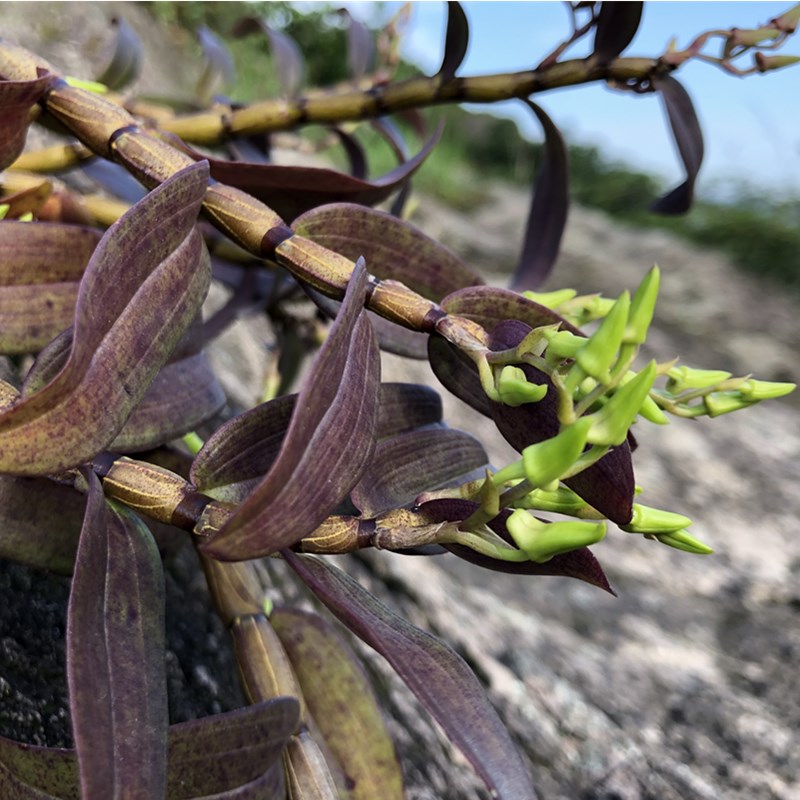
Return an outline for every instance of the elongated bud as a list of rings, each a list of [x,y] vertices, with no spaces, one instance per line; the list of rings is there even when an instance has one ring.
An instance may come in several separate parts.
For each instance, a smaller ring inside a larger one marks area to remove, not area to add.
[[[224,624],[230,626],[235,618],[259,614],[262,610],[262,597],[264,593],[261,584],[253,570],[253,565],[247,562],[225,563],[202,556],[202,563],[211,595],[218,613]]]
[[[565,486],[560,486],[553,490],[537,489],[512,504],[516,508],[553,512],[586,519],[602,519],[602,515],[594,509],[573,491]]]
[[[4,204],[0,204],[0,220],[4,219],[10,209],[10,205],[6,203],[2,203]]]
[[[587,340],[568,331],[544,330],[544,336],[548,343],[546,354],[549,361],[568,359],[574,359],[581,348],[585,345]]]
[[[756,401],[779,398],[790,393],[796,388],[796,384],[787,382],[772,382],[749,379],[740,385],[738,388],[739,393],[748,401]]]
[[[668,391],[674,394],[691,389],[701,389],[715,386],[731,377],[731,373],[725,371],[697,369],[682,365],[670,368],[667,374],[669,380],[666,387]]]
[[[728,391],[724,392],[714,392],[703,397],[703,404],[708,415],[713,418],[719,416],[749,407],[758,401],[750,401],[744,398],[739,391]]]
[[[777,38],[781,35],[780,31],[773,27],[766,27],[755,29],[745,29],[733,28],[730,33],[729,41],[730,45],[735,46],[753,47],[763,42],[771,41]]]
[[[708,546],[697,538],[690,535],[684,530],[680,530],[671,533],[656,535],[656,537],[661,543],[682,551],[700,555],[707,555],[713,553],[713,549]]]
[[[609,383],[611,379],[609,370],[616,360],[627,322],[630,305],[630,296],[626,290],[619,298],[598,329],[585,343],[576,355],[576,362],[585,373],[595,378],[602,383]]]
[[[285,751],[284,765],[287,782],[288,795],[291,800],[339,800],[339,794],[327,763],[320,748],[306,730],[290,739]]]
[[[655,265],[647,274],[636,291],[632,300],[627,322],[623,337],[623,344],[643,344],[646,340],[647,332],[653,317],[660,284],[660,269]]]
[[[522,453],[522,459],[525,477],[535,488],[542,488],[558,479],[570,469],[581,454],[587,442],[587,437],[593,423],[589,418],[581,418],[552,438],[527,447]]]
[[[754,58],[757,69],[761,73],[775,70],[794,65],[800,62],[800,57],[788,55],[779,55],[767,56],[760,52],[757,52]]]
[[[643,418],[655,424],[664,425],[669,424],[669,420],[665,414],[655,401],[648,395],[642,404],[639,413]],[[639,374],[633,371],[629,371],[621,380],[620,385],[625,386]]]
[[[540,292],[527,291],[523,292],[523,296],[532,301],[549,308],[554,309],[566,302],[572,299],[577,295],[577,291],[572,289],[562,289],[554,291],[539,293]]]
[[[656,375],[656,362],[652,361],[636,377],[617,390],[600,410],[585,418],[591,421],[592,425],[587,437],[587,442],[598,445],[620,445],[626,439],[628,431],[636,418],[654,382]]]
[[[796,4],[782,15],[772,20],[771,24],[778,29],[786,33],[793,33],[800,23],[800,4]]]
[[[548,385],[539,385],[528,382],[524,372],[521,368],[513,366],[507,366],[502,369],[497,385],[497,389],[502,403],[511,407],[517,407],[524,404],[538,402],[547,394]]]
[[[597,543],[604,538],[606,531],[605,523],[600,522],[596,523],[571,521],[549,523],[538,520],[525,510],[517,509],[507,519],[506,526],[518,548],[527,554],[531,562],[544,563],[556,555]]]
[[[631,522],[626,525],[620,526],[623,531],[644,534],[657,534],[672,533],[693,524],[691,519],[680,514],[638,504],[633,505]]]

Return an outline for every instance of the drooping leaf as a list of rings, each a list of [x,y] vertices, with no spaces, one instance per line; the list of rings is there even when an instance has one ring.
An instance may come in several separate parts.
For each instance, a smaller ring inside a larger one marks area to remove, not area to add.
[[[687,212],[692,204],[695,182],[701,166],[704,154],[704,145],[702,133],[691,98],[683,86],[673,77],[666,75],[654,79],[654,84],[663,102],[680,156],[686,172],[686,180],[651,206],[651,211],[662,214],[681,214]]]
[[[363,148],[356,138],[343,129],[337,126],[333,126],[332,129],[339,139],[346,154],[350,165],[349,174],[353,177],[362,180],[367,177],[367,162],[365,153]]]
[[[606,64],[619,56],[632,41],[640,25],[644,3],[631,1],[633,2],[601,2],[596,26],[593,51],[592,55],[602,64]]]
[[[213,179],[242,190],[266,204],[289,223],[304,212],[322,205],[340,202],[350,202],[362,205],[374,205],[383,201],[404,184],[422,164],[439,141],[442,129],[441,124],[418,153],[408,161],[380,177],[369,181],[359,179],[331,169],[312,167],[300,167],[209,159]],[[183,145],[183,150],[198,160],[207,157]]]
[[[160,555],[148,528],[131,510],[105,501],[100,480],[89,470],[83,471],[90,490],[69,600],[67,627],[67,667],[72,725],[79,766],[82,800],[106,800],[112,796],[162,797],[166,790],[168,712],[165,669],[164,582]]]
[[[462,431],[445,428],[431,428],[403,433],[382,440],[377,444],[371,465],[359,483],[351,492],[352,501],[365,517],[374,517],[384,512],[410,504],[423,491],[436,489],[468,474],[488,464],[488,457],[479,441]]]
[[[145,196],[146,190],[139,182],[135,180],[125,168],[120,165],[101,158],[91,158],[81,164],[81,171],[102,188],[114,196],[131,204],[138,202]]]
[[[436,75],[444,82],[453,79],[466,54],[469,42],[469,24],[461,3],[450,0],[448,4],[448,16],[445,40],[444,54],[441,66]]]
[[[536,104],[525,98],[525,103],[533,110],[542,125],[545,135],[541,166],[536,177],[521,256],[510,288],[520,291],[539,288],[550,274],[556,262],[566,222],[569,203],[569,178],[568,157],[566,145],[558,129],[547,114]]]
[[[332,624],[316,613],[290,608],[276,608],[269,617],[291,661],[309,711],[325,741],[345,775],[352,800],[403,800],[403,781],[396,753],[379,708],[369,679],[356,656]]]
[[[587,547],[554,556],[546,563],[504,561],[481,554],[464,545],[445,545],[447,549],[460,558],[487,569],[512,574],[568,577],[580,580],[610,593],[614,593],[599,563]],[[478,507],[478,503],[466,500],[449,499],[429,501],[420,507],[419,513],[425,515],[433,522],[456,521],[467,519]],[[506,509],[488,524],[494,532],[510,544],[514,543],[504,524],[511,512]]]
[[[376,434],[380,366],[378,349],[364,309],[367,286],[367,273],[362,261],[358,262],[350,279],[341,311],[315,361],[296,402],[296,407],[278,457],[267,474],[222,530],[200,545],[208,555],[225,560],[242,560],[270,554],[293,544],[315,529],[335,508],[359,480],[372,455]]]
[[[414,626],[387,608],[349,576],[318,558],[298,556],[288,550],[283,552],[284,558],[317,597],[344,625],[385,658],[467,758],[499,800],[533,800],[535,796],[528,769],[522,761],[505,727],[485,695],[485,691],[462,658],[444,643]]]
[[[24,148],[30,117],[31,108],[41,99],[53,78],[49,73],[29,80],[9,81],[0,79],[0,170],[4,170],[14,162]],[[0,75],[2,75],[2,67],[0,63]]]
[[[347,22],[348,64],[350,76],[353,81],[357,81],[365,76],[372,67],[375,56],[375,46],[372,33],[365,25],[358,20],[345,8],[340,8],[338,12]]]
[[[282,94],[287,97],[292,98],[297,95],[302,86],[305,72],[305,60],[296,42],[287,33],[272,29],[263,19],[252,17],[246,17],[237,21],[232,31],[232,36],[241,37],[257,31],[262,33],[268,38],[278,76],[278,81]]]
[[[443,338],[436,336],[430,336],[428,344],[428,356],[431,367],[436,377],[448,391],[484,416],[491,417],[489,399],[482,387],[475,365],[466,354]]]
[[[79,465],[110,445],[200,308],[210,282],[210,265],[201,237],[194,224],[207,183],[208,171],[203,163],[186,168],[155,189],[108,230],[97,247],[83,276],[76,307],[72,348],[65,366],[47,385],[0,415],[0,471],[16,474],[47,474]]]
[[[131,84],[138,78],[141,72],[143,49],[141,41],[136,33],[123,17],[113,17],[111,23],[116,29],[116,36],[111,57],[107,66],[97,80],[111,89],[116,90],[122,89]]]
[[[408,158],[407,149],[402,132],[389,117],[375,119],[370,121],[370,125],[385,139],[393,151],[399,163],[404,163]],[[405,206],[411,193],[412,183],[410,179],[403,186],[393,201],[389,212],[394,216],[402,218]],[[425,136],[424,127],[420,136]]]
[[[196,88],[196,93],[202,105],[206,105],[210,102],[215,92],[223,92],[235,83],[235,65],[231,54],[224,41],[203,24],[196,31],[205,61],[204,71],[201,75]]]
[[[413,430],[441,422],[442,418],[442,401],[438,393],[432,389],[423,385],[400,383],[385,383],[381,385],[379,414],[377,436],[379,440]]]
[[[71,574],[74,562],[85,506],[85,497],[72,488],[43,478],[29,478],[0,475],[0,558],[64,574]]]

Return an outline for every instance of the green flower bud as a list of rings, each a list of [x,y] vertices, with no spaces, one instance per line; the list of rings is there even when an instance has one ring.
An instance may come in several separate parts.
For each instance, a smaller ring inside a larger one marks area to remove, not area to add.
[[[532,301],[549,308],[554,309],[573,298],[577,295],[577,291],[572,289],[562,289],[556,291],[540,293],[531,291],[527,291],[523,292],[523,296]]]
[[[585,373],[592,376],[602,383],[609,383],[611,379],[609,370],[616,360],[627,322],[630,305],[630,297],[626,290],[618,299],[595,333],[587,340],[576,355],[576,362]]]
[[[731,373],[725,371],[696,369],[685,366],[677,366],[671,368],[667,373],[669,380],[666,388],[669,392],[676,394],[688,389],[700,389],[715,386],[731,377]]]
[[[33,221],[33,214],[32,212],[28,212],[23,214],[18,217],[18,221],[26,222],[30,222]]]
[[[597,523],[570,521],[558,522],[541,522],[524,510],[518,508],[507,518],[506,527],[519,549],[526,553],[531,561],[538,563],[549,561],[553,556],[597,543],[604,538],[606,531],[605,523]]]
[[[673,533],[691,525],[692,521],[688,517],[672,512],[650,507],[635,503],[633,507],[631,522],[620,527],[624,531],[632,533],[661,535],[659,534]]]
[[[641,409],[656,378],[656,363],[652,360],[649,365],[625,385],[618,388],[605,405],[595,413],[585,418],[591,421],[592,425],[586,441],[591,444],[611,446],[623,444],[629,429]]]
[[[648,395],[645,399],[639,411],[640,416],[654,424],[663,425],[669,424],[669,420],[665,414],[655,401]],[[624,386],[634,379],[638,373],[630,371],[620,380],[620,385]]]
[[[705,396],[703,401],[706,411],[711,418],[752,406],[756,401],[750,401],[744,398],[739,391],[729,391],[725,392],[714,392]]]
[[[557,331],[550,329],[543,332],[544,336],[548,343],[547,354],[549,359],[555,356],[559,359],[574,359],[577,353],[586,343],[588,339],[576,335],[566,330],[561,330]]]
[[[573,491],[565,486],[557,486],[554,490],[537,489],[512,504],[516,508],[553,512],[581,518],[600,519],[601,515]]]
[[[507,366],[502,369],[497,385],[500,400],[503,404],[513,407],[517,407],[521,405],[540,401],[545,395],[548,389],[547,385],[539,385],[528,382],[524,372],[520,367],[512,366]]]
[[[8,204],[0,204],[0,220],[4,219],[10,209],[10,205]]]
[[[732,46],[738,46],[753,47],[763,42],[775,40],[782,33],[777,29],[773,27],[766,27],[757,29],[746,29],[732,28],[729,41]]]
[[[97,94],[105,94],[109,91],[107,86],[99,82],[77,78],[72,76],[67,76],[65,80],[68,85],[72,87],[82,89]]]
[[[614,306],[616,302],[613,298],[607,298],[597,294],[588,297],[584,307],[586,321],[596,320],[607,316]]]
[[[646,340],[647,332],[652,320],[660,284],[660,271],[656,265],[645,276],[633,297],[622,342],[626,344],[643,344]]]
[[[674,532],[664,534],[656,535],[656,537],[661,543],[683,551],[695,554],[707,555],[713,553],[713,549],[698,539],[690,535],[684,530],[679,530]]]
[[[785,382],[772,382],[749,379],[740,385],[738,388],[739,393],[748,401],[756,401],[779,398],[790,393],[796,388],[796,384]]]
[[[783,68],[788,66],[792,66],[800,62],[800,57],[788,55],[779,55],[767,56],[760,52],[757,52],[754,58],[757,69],[761,73]]]
[[[536,488],[543,487],[567,473],[582,453],[587,441],[587,436],[592,426],[592,421],[585,416],[564,429],[556,436],[525,448],[522,452],[522,460],[525,478]]]
[[[800,23],[800,4],[796,4],[780,16],[770,21],[777,29],[787,33],[793,33]]]

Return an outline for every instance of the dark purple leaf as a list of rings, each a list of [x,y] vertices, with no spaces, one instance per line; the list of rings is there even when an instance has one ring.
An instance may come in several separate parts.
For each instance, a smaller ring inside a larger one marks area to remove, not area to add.
[[[436,377],[450,393],[483,415],[491,418],[491,411],[488,398],[481,385],[477,371],[473,362],[466,354],[446,340],[437,336],[430,336],[428,344],[428,356],[431,367]]]
[[[232,30],[232,34],[237,37],[241,37],[257,31],[263,33],[268,39],[277,71],[279,84],[283,95],[287,97],[295,97],[302,86],[305,69],[305,61],[297,44],[290,36],[283,32],[275,30],[268,26],[264,20],[253,17],[246,17],[238,21]]]
[[[313,531],[331,513],[360,479],[373,451],[377,426],[380,365],[378,348],[365,311],[368,275],[362,261],[358,262],[350,279],[341,311],[311,368],[310,373],[297,399],[295,410],[278,457],[261,483],[255,488],[221,531],[200,546],[208,555],[225,560],[241,560],[267,555],[292,545]]]
[[[91,258],[83,278],[77,300],[72,347],[66,364],[46,386],[0,414],[0,471],[15,474],[47,474],[79,465],[92,458],[115,438],[199,310],[211,279],[209,260],[195,222],[207,186],[208,172],[205,164],[195,164],[177,173],[139,202],[106,232]]]
[[[619,56],[631,42],[639,28],[644,4],[640,2],[602,2],[597,20],[593,51],[593,55],[600,64],[606,64]]]
[[[338,126],[333,126],[332,130],[338,137],[347,155],[350,167],[349,172],[351,176],[360,180],[366,179],[367,173],[367,162],[364,150],[356,138]]]
[[[337,12],[347,20],[348,66],[351,78],[356,82],[364,77],[373,65],[375,54],[375,47],[371,31],[362,23],[353,17],[346,8],[341,8]]]
[[[24,148],[30,117],[31,108],[41,99],[53,78],[49,73],[31,80],[9,81],[0,79],[0,170],[4,170],[16,160]]]
[[[686,213],[690,208],[693,198],[695,182],[703,161],[704,147],[702,132],[690,96],[681,84],[671,76],[666,75],[654,79],[653,83],[662,98],[678,150],[687,176],[685,181],[651,206],[651,212],[669,215]]]
[[[520,291],[539,288],[550,275],[557,259],[566,222],[569,203],[569,173],[567,148],[558,129],[546,113],[532,101],[525,99],[525,103],[533,110],[542,125],[545,136],[541,165],[534,184],[532,200],[520,260],[510,287]]]
[[[108,65],[97,80],[113,90],[122,89],[135,81],[140,76],[143,51],[141,40],[123,17],[113,17],[111,23],[116,29],[116,37],[111,57]]]
[[[529,773],[500,718],[487,699],[484,689],[462,658],[444,643],[414,626],[384,606],[349,576],[318,558],[299,556],[285,550],[283,556],[316,596],[344,625],[384,657],[467,758],[499,800],[533,800],[535,796]]]
[[[44,478],[27,478],[2,475],[0,479],[0,558],[64,574],[71,574],[86,504],[85,497],[71,487],[58,484]]]
[[[126,794],[132,797],[159,797],[165,794],[166,784],[168,709],[165,667],[164,582],[160,554],[147,527],[130,509],[108,503],[104,498],[102,486],[93,472],[84,470],[89,489],[86,513],[79,543],[68,610],[67,631],[67,668],[71,715],[83,800],[101,800]]]
[[[349,202],[370,206],[382,202],[405,183],[422,164],[439,141],[442,129],[441,124],[418,153],[411,159],[382,176],[370,181],[361,180],[331,169],[311,167],[299,167],[209,159],[213,179],[242,190],[266,204],[287,221],[293,220],[301,214],[319,206],[340,202]],[[183,149],[197,160],[206,159],[204,155],[184,145]]]
[[[599,563],[588,548],[582,548],[555,556],[545,563],[503,561],[480,554],[468,547],[460,545],[446,545],[447,549],[460,558],[487,569],[512,574],[570,577],[591,584],[615,595]],[[423,504],[418,511],[433,522],[456,521],[467,519],[478,507],[478,503],[465,500],[449,499],[431,501]],[[488,526],[508,543],[513,545],[513,540],[506,528],[505,522],[511,512],[504,509]]]
[[[196,93],[202,104],[206,104],[210,101],[215,91],[223,91],[234,84],[236,78],[234,61],[228,48],[221,38],[204,25],[197,29],[197,36],[200,43],[205,61],[205,67],[196,87]]]
[[[81,164],[81,171],[103,189],[114,196],[131,204],[138,202],[145,196],[146,190],[125,168],[120,165],[101,158],[91,158]]]
[[[443,82],[452,80],[465,57],[469,41],[469,25],[461,3],[450,0],[448,4],[448,17],[445,41],[445,46],[442,64],[435,77],[441,78]]]
[[[370,125],[385,139],[401,164],[408,159],[407,149],[401,130],[387,117],[370,120]],[[410,179],[405,184],[392,202],[390,213],[394,216],[402,218],[405,205],[411,193],[412,183]],[[424,137],[424,126],[421,135]]]
[[[372,462],[360,482],[351,492],[351,498],[363,516],[372,518],[392,509],[410,505],[420,493],[450,484],[456,479],[467,480],[466,475],[488,464],[488,457],[479,441],[462,431],[444,428],[432,428],[424,430],[410,431],[380,441],[376,447]]]
[[[383,383],[381,387],[377,439],[381,439],[441,422],[442,418],[442,404],[440,395],[429,387],[422,385],[399,383]]]

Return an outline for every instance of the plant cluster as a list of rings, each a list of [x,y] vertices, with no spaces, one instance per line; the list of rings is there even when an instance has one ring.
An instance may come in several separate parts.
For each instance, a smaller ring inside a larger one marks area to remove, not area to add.
[[[350,83],[325,93],[300,93],[303,61],[289,37],[250,18],[237,31],[266,34],[276,55],[284,97],[238,107],[213,94],[231,59],[211,31],[199,31],[209,64],[197,93],[204,106],[188,111],[119,93],[137,74],[142,50],[131,29],[118,19],[115,57],[96,84],[71,79],[26,50],[0,41],[0,163],[4,168],[0,231],[0,348],[13,359],[19,381],[0,381],[0,556],[72,575],[66,649],[74,750],[34,747],[0,738],[0,786],[3,796],[23,798],[354,798],[402,798],[402,775],[375,699],[353,653],[324,613],[265,604],[252,559],[278,559],[340,622],[387,659],[499,798],[534,798],[531,777],[475,675],[450,647],[398,617],[325,556],[367,548],[422,555],[446,552],[490,570],[575,578],[612,591],[590,547],[605,537],[608,524],[690,553],[709,554],[684,515],[640,504],[632,464],[634,423],[725,414],[786,393],[795,387],[667,362],[636,363],[655,311],[660,271],[653,267],[638,287],[615,298],[540,289],[556,260],[568,204],[566,147],[555,125],[530,94],[597,79],[626,90],[661,93],[686,169],[686,179],[655,206],[667,214],[687,210],[702,157],[702,140],[690,99],[671,73],[715,37],[722,38],[721,67],[751,51],[760,71],[787,65],[792,57],[767,53],[795,30],[800,6],[756,31],[715,31],[656,59],[622,57],[639,24],[642,3],[573,3],[573,34],[529,73],[458,78],[468,39],[467,16],[451,2],[442,67],[434,77],[394,81],[396,25],[382,31],[375,48],[368,30],[350,21]],[[403,113],[424,131],[424,105],[490,100],[518,96],[541,121],[546,140],[519,267],[508,290],[489,286],[461,259],[401,218],[411,176],[437,142],[437,131],[411,159],[388,113]],[[166,710],[163,564],[149,521],[194,540],[218,612],[229,630],[249,707],[170,727]],[[283,350],[261,404],[219,422],[226,398],[202,350],[243,309],[269,314]],[[444,426],[439,396],[425,387],[380,382],[380,349],[428,360],[444,387],[493,421],[520,458],[495,470],[475,438]],[[349,155],[351,172],[271,165],[269,134],[311,123],[325,123]],[[312,349],[292,308],[304,297],[333,321],[298,393],[287,393],[298,360]],[[381,178],[368,179],[362,151],[348,123],[366,118],[398,154],[399,167]],[[33,119],[69,136],[64,145],[19,155]],[[208,321],[199,315],[212,275],[234,287],[229,305]],[[51,173],[76,166],[114,193],[115,199],[78,191]],[[587,59],[562,59],[569,44],[591,34],[595,46]],[[371,208],[394,194],[391,214]],[[212,425],[204,442],[195,431]]]

